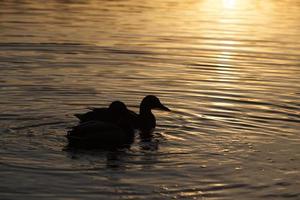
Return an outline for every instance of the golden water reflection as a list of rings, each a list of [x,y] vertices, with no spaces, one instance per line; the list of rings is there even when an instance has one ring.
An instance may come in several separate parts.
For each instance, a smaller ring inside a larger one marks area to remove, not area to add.
[[[106,199],[114,199],[117,186],[120,190],[120,196],[125,197],[153,199],[184,197],[195,198],[259,199],[285,197],[291,194],[298,198],[299,172],[299,126],[300,78],[299,59],[300,41],[299,31],[300,5],[296,1],[256,0],[190,0],[186,1],[168,0],[142,1],[138,0],[114,1],[103,0],[77,1],[14,1],[4,0],[0,8],[0,60],[1,84],[0,97],[1,143],[3,147],[0,153],[7,165],[0,165],[0,172],[3,176],[0,187],[7,188],[7,199],[15,199],[16,184],[9,175],[14,174],[23,184],[18,188],[19,194],[28,193],[28,188],[33,190],[29,194],[52,197],[60,196],[64,199],[89,194],[91,198],[101,198],[103,193]],[[159,148],[152,152],[140,152],[139,140],[133,144],[133,148],[117,162],[123,167],[110,170],[105,167],[106,156],[96,154],[70,161],[61,150],[65,143],[66,128],[78,123],[72,114],[87,111],[86,106],[107,106],[113,100],[122,100],[136,112],[141,99],[148,94],[155,94],[174,111],[168,115],[157,111],[157,144]],[[46,195],[44,184],[36,185],[26,179],[45,174],[44,180],[50,178],[54,184],[48,184]],[[21,127],[16,133],[7,134],[3,131],[7,128]],[[160,193],[159,186],[167,188]],[[91,181],[91,176],[100,179]],[[43,166],[54,166],[53,170]],[[35,166],[29,166],[31,161]]]

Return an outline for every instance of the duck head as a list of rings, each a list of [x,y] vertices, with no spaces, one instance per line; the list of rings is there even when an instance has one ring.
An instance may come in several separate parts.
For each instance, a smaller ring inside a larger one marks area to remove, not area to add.
[[[149,95],[145,97],[142,101],[140,107],[140,113],[146,112],[150,112],[152,108],[153,109],[154,109],[166,111],[171,111],[170,109],[163,105],[157,97],[153,95]]]
[[[111,115],[110,116],[114,123],[121,127],[124,131],[131,133],[133,133],[133,128],[136,126],[135,123],[136,118],[135,115],[131,114],[131,111],[127,109],[126,105],[123,102],[119,101],[115,101],[111,103],[108,109],[109,111],[107,115]]]
[[[128,111],[126,106],[123,102],[119,101],[114,101],[109,105],[109,109],[112,113],[117,114],[122,114],[127,112]]]

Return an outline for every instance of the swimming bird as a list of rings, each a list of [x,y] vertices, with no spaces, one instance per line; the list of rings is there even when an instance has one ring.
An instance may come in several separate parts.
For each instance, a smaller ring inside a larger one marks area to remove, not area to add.
[[[98,108],[84,114],[79,114],[75,115],[82,121],[78,125],[73,127],[70,131],[68,131],[67,137],[70,147],[83,148],[109,148],[130,147],[130,145],[134,140],[134,129],[132,124],[130,120],[127,115],[128,111],[126,106],[123,102],[115,101],[110,104],[109,108]]]
[[[74,114],[80,121],[80,123],[84,123],[88,121],[98,121],[115,122],[117,117],[122,113],[123,118],[126,118],[127,122],[130,123],[133,128],[138,129],[142,132],[150,132],[154,129],[156,125],[156,121],[155,117],[151,111],[153,109],[163,110],[166,111],[170,111],[170,109],[165,106],[160,102],[159,98],[153,95],[148,95],[144,97],[140,104],[140,110],[138,115],[133,111],[129,110],[123,102],[119,101],[115,101],[110,104],[109,108],[92,108],[92,110],[86,113],[82,114]]]
[[[147,95],[142,101],[140,105],[140,109],[138,117],[138,128],[141,132],[140,133],[141,138],[144,138],[151,137],[151,134],[156,126],[156,119],[152,112],[151,111],[152,109],[156,109],[166,111],[171,111],[170,109],[163,105],[157,97],[153,95]]]
[[[145,139],[151,138],[151,134],[156,125],[156,121],[155,117],[151,111],[153,109],[157,109],[166,111],[170,111],[170,109],[163,105],[157,97],[153,95],[147,95],[142,101],[140,105],[140,111],[138,115],[132,111],[127,109],[126,105],[123,102],[117,101],[112,102],[108,108],[94,108],[90,111],[84,114],[76,114],[74,115],[80,119],[80,123],[69,131],[66,137],[68,137],[69,145],[74,147],[95,148],[126,147],[130,147],[130,145],[134,140],[134,129],[140,129],[140,138]]]

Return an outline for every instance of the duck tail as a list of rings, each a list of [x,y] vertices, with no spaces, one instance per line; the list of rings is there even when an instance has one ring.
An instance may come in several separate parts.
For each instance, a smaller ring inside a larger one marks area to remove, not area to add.
[[[82,120],[83,116],[83,114],[74,114],[74,116],[78,118],[80,120]]]

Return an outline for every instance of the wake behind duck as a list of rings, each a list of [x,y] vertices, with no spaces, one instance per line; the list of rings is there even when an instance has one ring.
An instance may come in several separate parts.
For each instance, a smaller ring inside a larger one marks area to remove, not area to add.
[[[89,148],[116,148],[129,147],[134,141],[135,132],[138,131],[142,139],[150,137],[156,125],[156,121],[155,117],[151,111],[153,109],[157,109],[166,111],[170,111],[170,109],[163,105],[157,97],[153,95],[147,95],[142,101],[140,105],[140,112],[138,114],[128,109],[124,103],[120,101],[113,101],[108,108],[94,108],[89,112],[82,114],[74,114],[80,121],[78,125],[73,127],[68,133],[66,137],[68,138],[69,144],[70,147]]]

